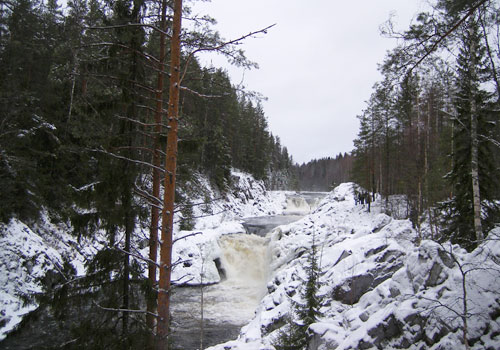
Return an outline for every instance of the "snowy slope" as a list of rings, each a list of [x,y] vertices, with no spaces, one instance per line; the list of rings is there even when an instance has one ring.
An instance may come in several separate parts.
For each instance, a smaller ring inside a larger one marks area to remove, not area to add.
[[[315,211],[298,222],[278,228],[270,234],[273,274],[268,284],[268,293],[263,299],[254,318],[242,331],[238,340],[215,346],[212,350],[239,350],[274,349],[272,343],[290,310],[292,298],[298,301],[303,282],[306,278],[304,269],[314,236],[320,252],[321,282],[320,294],[324,296],[321,319],[311,326],[312,338],[310,349],[449,349],[462,348],[464,285],[467,297],[467,335],[472,349],[500,350],[500,242],[497,238],[488,241],[470,254],[458,247],[426,240],[417,245],[417,235],[408,220],[397,220],[380,213],[380,202],[372,203],[371,213],[353,201],[353,184],[342,184],[329,194]],[[500,237],[500,229],[490,233],[490,237]]]
[[[51,286],[52,280],[63,281],[68,273],[64,270],[70,267],[77,276],[85,275],[85,263],[95,255],[106,243],[105,232],[99,232],[91,239],[83,237],[79,241],[71,234],[72,228],[64,222],[52,223],[47,214],[43,214],[39,223],[27,225],[14,218],[7,224],[0,224],[0,341],[21,322],[23,316],[38,307],[35,295],[43,292],[43,285]],[[267,192],[262,181],[256,181],[250,175],[233,170],[233,185],[229,193],[222,195],[211,187],[207,178],[199,174],[195,177],[199,191],[191,192],[189,200],[193,203],[209,203],[205,205],[193,206],[193,216],[197,217],[195,231],[180,231],[177,224],[173,238],[178,239],[173,256],[174,261],[183,261],[174,268],[173,279],[179,283],[199,283],[202,260],[206,260],[204,283],[214,283],[220,280],[214,261],[221,253],[216,240],[220,235],[228,233],[245,232],[240,220],[244,217],[268,215],[282,212],[285,200],[285,192]],[[147,223],[137,223],[134,236],[138,242],[148,238]],[[148,254],[147,246],[141,252],[146,258]],[[181,218],[177,213],[176,222]],[[179,239],[188,235],[189,239]]]
[[[35,295],[43,292],[43,285],[49,286],[54,282],[63,280],[68,277],[68,272],[64,262],[69,262],[74,273],[81,275],[85,273],[84,264],[86,259],[94,255],[98,248],[103,243],[97,238],[90,241],[83,237],[79,243],[76,238],[70,234],[71,228],[63,223],[52,223],[45,212],[39,223],[28,226],[17,219],[13,219],[7,224],[0,224],[0,340],[4,339],[8,333],[20,323],[24,315],[36,309],[38,305]]]

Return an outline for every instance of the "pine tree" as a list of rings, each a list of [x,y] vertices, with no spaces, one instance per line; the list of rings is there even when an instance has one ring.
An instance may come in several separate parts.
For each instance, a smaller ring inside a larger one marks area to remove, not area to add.
[[[59,188],[50,187],[53,182],[58,180],[57,159],[60,146],[57,124],[62,101],[58,99],[52,88],[55,82],[51,78],[56,48],[60,42],[61,20],[57,7],[53,1],[48,8],[38,1],[19,0],[11,2],[6,11],[2,4],[3,35],[0,51],[0,193],[2,199],[0,206],[0,220],[5,221],[14,216],[24,219],[36,219],[43,204],[58,207],[63,199]]]

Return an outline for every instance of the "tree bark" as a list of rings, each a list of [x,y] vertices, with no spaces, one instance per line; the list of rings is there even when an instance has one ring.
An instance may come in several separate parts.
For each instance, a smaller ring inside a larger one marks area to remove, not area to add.
[[[421,121],[420,100],[419,93],[417,90],[416,97],[416,113],[417,111],[416,120],[417,132],[416,145],[416,149],[415,168],[417,172],[417,215],[415,224],[418,232],[419,244],[422,240],[421,224],[422,204],[422,174],[420,169],[421,149]]]
[[[481,218],[481,202],[479,182],[479,178],[478,153],[479,143],[477,129],[477,114],[475,102],[471,101],[471,165],[472,185],[473,195],[474,217],[474,227],[476,238],[479,241],[483,240],[483,236]]]
[[[153,165],[152,180],[153,193],[152,194],[154,198],[160,198],[160,187],[161,175],[159,169],[161,165],[161,160],[159,150],[159,136],[162,130],[163,102],[164,80],[164,71],[166,31],[166,9],[167,7],[166,0],[162,0],[161,11],[161,27],[159,49],[159,58],[157,78],[156,104],[155,117],[155,132],[153,138],[153,152],[152,161]],[[148,276],[151,290],[148,294],[146,323],[150,333],[150,338],[148,342],[148,349],[154,348],[154,330],[156,323],[156,319],[153,314],[156,314],[157,302],[156,298],[153,292],[157,286],[157,282],[156,278],[157,270],[155,263],[150,263],[148,269]],[[151,219],[149,249],[149,259],[153,262],[157,262],[158,233],[159,223],[159,209],[156,205],[152,205],[151,210]]]
[[[483,16],[483,14],[479,10],[478,18],[480,22],[483,32],[483,36],[485,43],[486,48],[488,57],[490,63],[491,75],[495,83],[496,88],[497,92],[497,103],[500,103],[500,84],[497,73],[497,69],[493,58],[493,54],[490,47],[487,34],[486,27]]]
[[[474,92],[471,90],[470,97],[470,107],[471,129],[471,167],[472,187],[473,201],[474,223],[474,229],[477,241],[481,241],[483,238],[481,219],[481,202],[479,182],[479,162],[478,155],[479,151],[478,126],[477,106]],[[470,58],[469,63],[470,73],[474,78],[476,74],[475,64],[476,43],[470,40]],[[473,38],[473,23],[469,23],[469,36]]]
[[[431,205],[429,185],[430,181],[429,176],[429,154],[430,140],[431,118],[431,104],[432,88],[428,98],[427,105],[428,108],[427,113],[427,119],[425,144],[424,153],[424,170],[425,192],[426,207],[428,214],[429,223],[431,234],[431,238],[433,241],[435,236],[434,232],[434,228],[432,220],[431,211],[432,213]]]
[[[168,124],[169,128],[167,136],[166,165],[165,163],[166,173],[164,184],[164,202],[162,212],[162,219],[160,259],[160,272],[158,298],[157,349],[168,349],[168,334],[169,336],[171,273],[173,224],[174,208],[177,153],[178,129],[179,94],[180,82],[180,37],[182,17],[182,0],[175,0],[174,5],[173,30],[171,41],[171,57],[169,98],[168,113]]]

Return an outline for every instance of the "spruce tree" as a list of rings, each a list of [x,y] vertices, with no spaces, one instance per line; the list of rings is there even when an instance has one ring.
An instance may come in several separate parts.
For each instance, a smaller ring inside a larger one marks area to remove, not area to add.
[[[301,291],[299,300],[292,300],[293,309],[287,319],[287,323],[280,331],[274,345],[277,350],[306,350],[310,339],[308,331],[309,327],[321,317],[320,307],[321,309],[322,298],[319,294],[319,289],[321,285],[319,280],[320,274],[320,267],[318,261],[318,248],[315,241],[315,235],[313,232],[311,250],[305,266],[305,270],[307,278]]]

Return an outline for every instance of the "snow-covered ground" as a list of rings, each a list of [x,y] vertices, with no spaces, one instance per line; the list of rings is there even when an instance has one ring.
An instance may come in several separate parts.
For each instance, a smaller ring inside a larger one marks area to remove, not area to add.
[[[470,254],[458,247],[426,240],[419,243],[417,235],[409,220],[396,220],[382,213],[379,201],[373,202],[370,214],[365,206],[355,205],[352,184],[342,184],[328,195],[314,212],[297,222],[275,229],[270,235],[270,248],[272,256],[272,271],[268,286],[268,293],[261,302],[252,321],[243,328],[238,339],[210,348],[212,350],[271,350],[273,342],[291,308],[291,299],[299,300],[306,275],[304,269],[314,240],[320,252],[321,286],[319,295],[324,296],[321,319],[311,326],[312,340],[309,349],[444,349],[462,348],[464,318],[467,323],[468,338],[472,349],[500,350],[500,252],[499,229],[490,233],[490,239]],[[464,312],[464,290],[468,309]]]
[[[37,308],[38,304],[33,295],[43,292],[43,285],[50,285],[52,279],[62,281],[69,275],[65,269],[72,268],[78,277],[85,273],[85,265],[106,243],[105,232],[98,232],[91,238],[81,237],[80,241],[71,234],[72,229],[69,224],[62,222],[52,223],[47,214],[43,214],[41,220],[36,224],[28,225],[16,219],[12,219],[8,224],[0,224],[0,341],[21,322],[23,316]],[[178,264],[173,272],[173,280],[179,283],[200,284],[202,262],[207,261],[204,265],[204,283],[218,283],[220,278],[213,260],[221,255],[217,240],[221,235],[245,232],[241,218],[248,217],[279,214],[283,211],[286,198],[286,192],[267,192],[262,181],[256,181],[250,175],[234,170],[233,175],[233,185],[230,192],[224,196],[212,189],[207,179],[200,175],[196,176],[196,187],[204,191],[194,191],[199,197],[189,197],[192,203],[209,203],[205,205],[194,205],[193,216],[197,217],[194,231],[180,231],[177,224],[174,234],[176,241],[173,257],[174,261],[182,259],[183,264]],[[147,224],[137,222],[135,236],[137,242],[148,238]],[[148,257],[148,248],[144,248],[141,252],[143,256]],[[189,235],[186,240],[181,238]]]
[[[304,269],[314,240],[320,254],[321,281],[320,294],[324,296],[321,319],[311,327],[311,350],[340,349],[391,349],[395,348],[443,350],[461,348],[463,319],[467,319],[467,330],[472,349],[500,350],[500,239],[490,239],[470,254],[458,247],[425,240],[418,244],[417,234],[408,220],[396,220],[382,213],[379,201],[373,202],[370,214],[365,206],[355,205],[352,184],[342,184],[324,198],[313,212],[297,222],[279,227],[267,235],[270,263],[267,288],[254,316],[242,330],[238,339],[209,348],[213,350],[272,350],[273,342],[291,308],[291,300],[298,300],[306,274]],[[69,234],[71,228],[63,223],[53,224],[46,218],[41,224],[30,227],[16,220],[0,227],[0,340],[19,323],[24,315],[38,306],[31,296],[42,291],[42,283],[65,274],[63,264],[70,261],[79,276],[84,273],[84,264],[104,244],[104,240],[88,241],[84,238],[79,242]],[[174,282],[191,284],[206,283],[220,282],[215,260],[222,258],[221,236],[245,232],[242,218],[286,213],[287,200],[294,194],[290,192],[266,192],[263,183],[234,170],[233,187],[223,200],[201,175],[197,180],[197,186],[205,189],[203,193],[189,198],[193,204],[208,203],[193,206],[193,216],[197,218],[193,231],[175,230],[174,260],[179,262],[173,272]],[[148,237],[144,225],[137,225],[137,236]],[[463,312],[464,286],[467,296],[467,314]],[[500,238],[499,228],[488,236]],[[147,255],[147,247],[141,253]]]

